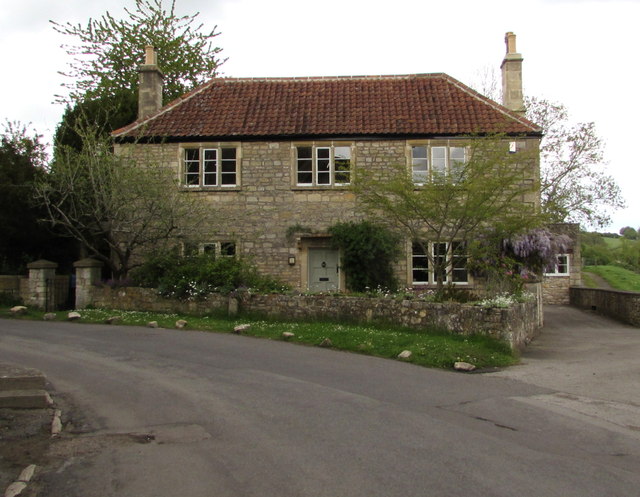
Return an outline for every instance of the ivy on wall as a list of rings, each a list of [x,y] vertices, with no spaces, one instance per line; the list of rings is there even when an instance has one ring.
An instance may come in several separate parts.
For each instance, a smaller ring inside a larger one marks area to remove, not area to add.
[[[352,291],[363,292],[380,287],[391,290],[396,290],[397,284],[392,265],[399,255],[399,245],[400,237],[384,226],[366,221],[337,223],[329,228],[332,238],[333,246],[341,250],[341,267],[345,273],[347,288]]]

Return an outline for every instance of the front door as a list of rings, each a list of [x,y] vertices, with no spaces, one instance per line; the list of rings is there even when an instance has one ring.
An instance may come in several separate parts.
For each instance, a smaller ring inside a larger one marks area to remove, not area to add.
[[[309,291],[314,292],[327,292],[339,290],[339,251],[327,248],[309,248]]]

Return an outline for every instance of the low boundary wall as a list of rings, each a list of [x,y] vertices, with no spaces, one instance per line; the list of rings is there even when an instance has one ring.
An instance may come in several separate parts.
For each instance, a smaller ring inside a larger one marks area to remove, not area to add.
[[[640,327],[640,293],[592,288],[578,287],[570,287],[570,304],[580,308],[591,310],[619,321],[638,327]]]
[[[537,335],[541,325],[539,305],[535,302],[516,304],[509,308],[486,308],[467,304],[451,303],[436,303],[413,300],[382,299],[363,297],[316,295],[289,295],[277,294],[263,295],[243,293],[229,296],[212,294],[206,300],[187,302],[159,297],[154,289],[133,287],[117,288],[93,286],[91,290],[91,302],[93,306],[123,310],[166,312],[201,313],[222,312],[232,314],[243,313],[288,319],[320,319],[359,322],[388,322],[417,329],[436,326],[461,334],[479,334],[491,336],[506,341],[514,349],[522,349]]]

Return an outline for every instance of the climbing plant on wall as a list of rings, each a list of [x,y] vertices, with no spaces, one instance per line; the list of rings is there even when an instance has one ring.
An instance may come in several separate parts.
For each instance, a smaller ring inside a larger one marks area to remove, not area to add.
[[[396,289],[397,284],[392,265],[399,255],[399,236],[384,226],[367,221],[337,223],[328,229],[332,236],[332,243],[341,251],[341,266],[346,276],[346,285],[349,290],[359,292],[381,288],[392,290]]]

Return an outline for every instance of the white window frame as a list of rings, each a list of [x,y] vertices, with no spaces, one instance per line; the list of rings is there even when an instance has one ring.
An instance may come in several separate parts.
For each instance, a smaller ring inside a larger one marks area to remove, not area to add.
[[[458,169],[453,165],[458,164],[464,165],[468,160],[468,147],[463,145],[451,143],[445,144],[437,143],[420,143],[416,142],[409,145],[409,154],[412,180],[416,185],[420,186],[430,182],[437,182],[440,174],[445,178],[449,177]],[[458,156],[462,152],[462,159]]]
[[[561,254],[556,254],[556,263],[551,267],[547,267],[545,270],[545,276],[556,277],[565,277],[570,276],[570,254],[566,253]],[[557,270],[561,268],[566,268],[566,272],[560,272]],[[559,261],[564,258],[564,263]]]
[[[450,273],[453,284],[460,285],[465,285],[469,284],[468,256],[468,250],[464,250],[464,254],[456,254],[454,245],[462,244],[463,248],[467,249],[466,244],[463,242],[453,241],[448,249],[450,252],[450,261],[451,269]],[[456,281],[456,274],[461,273],[464,272],[465,281]],[[456,266],[456,261],[464,258],[464,264],[461,268]]]
[[[413,241],[411,247],[411,277],[412,285],[428,285],[429,283],[431,271],[430,264],[428,257],[424,250],[423,244]],[[423,281],[415,279],[415,275],[417,271],[422,272],[426,272],[427,279]],[[416,265],[416,260],[420,262],[420,265]],[[416,253],[418,249],[421,253]],[[427,243],[427,251],[429,246]]]
[[[436,243],[430,243],[431,254],[434,261],[434,266],[430,272],[430,276],[433,284],[437,284],[436,267],[435,261],[438,259],[447,258],[449,251],[449,244],[446,242],[440,242]],[[449,267],[448,265],[444,267],[444,274],[443,283],[449,283]],[[444,246],[445,251],[444,255],[440,255],[436,249],[439,246]]]
[[[435,272],[435,267],[432,267],[431,262],[426,255],[416,254],[416,248],[420,248],[424,245],[430,253],[433,259],[443,256],[436,254],[437,243],[429,242],[422,244],[414,241],[411,245],[410,265],[411,285],[414,286],[437,285],[437,278]],[[465,269],[459,267],[457,268],[455,263],[456,259],[465,259],[468,263],[468,254],[460,255],[453,254],[453,244],[462,243],[455,241],[451,243],[447,242],[437,242],[441,245],[445,246],[446,253],[449,260],[445,272],[443,283],[459,286],[469,285],[469,271],[465,264]],[[415,271],[425,271],[426,269],[428,276],[426,281],[414,280]],[[456,271],[462,271],[465,271],[466,281],[455,281],[454,275]],[[416,259],[420,261],[427,261],[422,265],[416,266]]]
[[[232,145],[204,146],[182,147],[182,164],[181,185],[186,188],[234,188],[239,186],[239,172],[240,156],[239,147]],[[234,157],[230,159],[227,155],[229,151],[233,151]],[[225,183],[232,175],[234,183]],[[233,171],[228,170],[229,163],[233,163]],[[192,157],[197,151],[197,158]],[[193,179],[198,178],[196,183]]]
[[[209,253],[213,253],[215,258],[223,257],[236,258],[238,251],[237,243],[233,241],[218,241],[216,242],[211,242],[201,243],[199,246],[199,254]],[[233,253],[228,253],[229,247],[233,247]]]
[[[351,179],[353,168],[353,152],[351,144],[336,142],[329,143],[312,143],[308,144],[304,143],[294,145],[294,178],[295,186],[302,187],[320,187],[347,186],[351,184]],[[349,169],[345,170],[336,167],[336,161],[349,161]],[[310,149],[312,154],[309,158],[306,153],[302,158],[300,153],[300,149]],[[311,182],[301,182],[300,179],[301,174],[311,176]],[[345,159],[339,156],[343,154],[348,155]],[[305,169],[301,171],[300,166],[305,165]],[[341,181],[340,179],[346,177],[348,181]],[[311,170],[307,169],[311,166]]]

